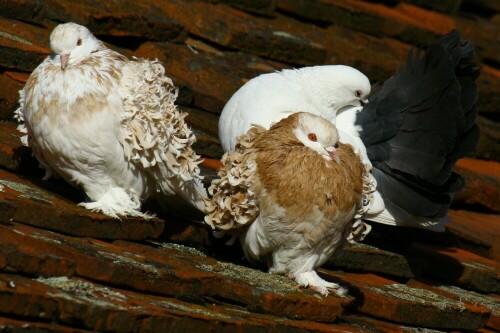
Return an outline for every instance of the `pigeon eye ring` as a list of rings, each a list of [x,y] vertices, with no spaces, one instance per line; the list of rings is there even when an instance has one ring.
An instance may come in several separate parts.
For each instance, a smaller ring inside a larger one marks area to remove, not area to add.
[[[308,136],[309,140],[316,142],[317,141],[317,137],[315,133],[309,133]]]

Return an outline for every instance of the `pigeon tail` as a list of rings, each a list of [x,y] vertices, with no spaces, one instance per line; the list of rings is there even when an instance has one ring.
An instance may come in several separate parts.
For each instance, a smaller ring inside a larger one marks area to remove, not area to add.
[[[479,129],[475,123],[476,113],[477,90],[475,81],[479,74],[478,68],[473,62],[474,46],[466,41],[461,41],[459,31],[452,31],[435,44],[431,45],[424,50],[411,50],[405,67],[401,69],[370,97],[370,103],[357,115],[356,124],[362,128],[360,136],[367,149],[367,154],[373,164],[373,174],[378,184],[377,188],[386,201],[413,217],[424,217],[428,220],[438,220],[445,215],[453,196],[463,185],[463,180],[452,171],[457,160],[473,151],[479,138]]]

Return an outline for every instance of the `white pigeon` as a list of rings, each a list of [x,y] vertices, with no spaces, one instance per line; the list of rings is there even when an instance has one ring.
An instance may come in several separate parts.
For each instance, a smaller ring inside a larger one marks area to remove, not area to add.
[[[367,77],[359,71],[351,67],[340,65],[323,66],[307,67],[299,69],[288,69],[273,73],[263,74],[249,81],[232,96],[225,106],[221,114],[219,122],[219,135],[224,152],[234,149],[238,136],[245,134],[252,124],[260,125],[268,128],[271,124],[280,120],[293,113],[305,110],[319,115],[334,123],[336,114],[348,107],[355,106],[361,106],[368,102],[367,98],[372,88]]]
[[[246,257],[250,262],[263,261],[268,265],[270,272],[289,276],[302,286],[308,286],[326,296],[332,290],[342,297],[347,291],[337,284],[325,281],[316,274],[315,269],[325,263],[344,242],[351,231],[355,219],[364,215],[362,202],[366,197],[365,188],[369,178],[360,158],[349,145],[338,143],[338,134],[333,124],[321,117],[303,112],[293,114],[274,125],[268,130],[261,126],[252,127],[247,134],[240,137],[235,150],[225,154],[222,160],[223,165],[209,189],[210,198],[207,202],[205,222],[214,229],[238,236]]]
[[[129,215],[133,216],[150,217],[140,211],[141,203],[151,195],[160,192],[165,196],[179,195],[198,209],[203,210],[206,191],[202,184],[198,165],[201,161],[192,149],[195,138],[185,122],[185,114],[179,111],[174,104],[177,94],[177,90],[159,62],[140,59],[132,61],[108,48],[85,27],[73,23],[59,24],[51,33],[50,42],[53,54],[48,57],[34,70],[20,94],[20,107],[15,113],[20,123],[19,130],[28,134],[21,140],[31,147],[40,164],[46,171],[46,179],[55,174],[83,190],[90,201],[79,205],[115,217]]]
[[[472,62],[474,48],[472,44],[462,41],[458,32],[453,31],[423,51],[410,50],[407,64],[370,96],[370,102],[366,104],[370,88],[369,80],[361,72],[346,66],[318,66],[261,75],[249,81],[234,94],[223,109],[219,123],[219,136],[225,151],[233,149],[238,136],[245,133],[254,123],[268,128],[275,122],[298,110],[304,110],[324,117],[336,125],[342,142],[351,144],[362,159],[366,167],[371,170],[371,187],[376,190],[371,194],[365,219],[391,225],[419,227],[437,231],[444,231],[445,215],[454,194],[463,183],[460,177],[451,172],[456,160],[473,151],[478,139],[478,129],[475,123],[475,104],[477,97],[475,81],[479,72]]]

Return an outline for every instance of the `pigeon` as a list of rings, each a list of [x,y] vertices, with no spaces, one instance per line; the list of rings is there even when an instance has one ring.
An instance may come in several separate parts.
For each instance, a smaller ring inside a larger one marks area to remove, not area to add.
[[[475,106],[477,99],[476,80],[479,74],[478,67],[473,63],[474,45],[466,41],[461,41],[459,32],[455,30],[444,36],[437,42],[424,48],[410,50],[406,64],[381,85],[372,91],[367,77],[355,69],[340,65],[315,66],[261,75],[249,81],[234,94],[223,109],[219,124],[219,136],[225,151],[233,148],[237,137],[248,130],[253,123],[267,128],[298,108],[320,115],[335,124],[342,142],[351,144],[369,170],[372,190],[365,216],[365,220],[391,225],[416,227],[436,231],[445,231],[444,225],[447,221],[446,214],[454,195],[463,185],[463,179],[452,171],[456,160],[474,151],[479,137],[479,130],[475,122],[476,115]]]
[[[58,176],[84,191],[89,201],[79,204],[88,209],[114,217],[125,216],[152,217],[140,211],[142,202],[152,195],[159,195],[167,200],[178,196],[200,210],[204,210],[204,200],[207,194],[201,180],[199,165],[201,161],[192,148],[195,138],[185,121],[186,114],[178,110],[174,104],[178,91],[159,62],[140,59],[130,59],[108,48],[85,27],[74,23],[65,23],[55,27],[50,36],[50,44],[53,54],[46,58],[32,73],[20,93],[20,105],[14,114],[20,123],[19,130],[26,134],[21,140],[32,149],[42,168],[46,170],[45,180],[53,175]]]
[[[314,270],[325,263],[346,240],[355,221],[361,217],[367,179],[367,172],[360,158],[348,144],[339,143],[337,130],[330,121],[311,113],[301,112],[292,114],[276,123],[268,130],[257,124],[240,137],[234,151],[227,152],[222,159],[223,165],[208,190],[211,199],[207,199],[205,222],[215,230],[231,234],[239,239],[246,258],[252,263],[263,262],[267,264],[271,273],[286,275],[302,286],[311,288],[326,296],[333,290],[338,296],[344,296],[347,290],[335,283],[324,281]]]
[[[334,122],[336,113],[350,106],[361,106],[368,102],[367,98],[371,90],[371,86],[367,77],[358,70],[348,66],[340,65],[327,65],[301,68],[263,74],[250,80],[233,95],[226,104],[219,118],[219,135],[222,147],[225,152],[234,149],[238,137],[244,134],[254,124],[269,128],[270,124],[278,121],[293,113],[305,110],[319,115],[330,121]]]

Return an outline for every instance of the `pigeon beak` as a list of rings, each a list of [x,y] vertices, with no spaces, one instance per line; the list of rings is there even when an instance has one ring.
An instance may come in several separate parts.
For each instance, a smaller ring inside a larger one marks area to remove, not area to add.
[[[61,68],[63,71],[66,67],[67,63],[69,59],[70,54],[68,53],[64,54],[61,54],[60,57],[61,64]]]
[[[363,99],[365,100],[360,100],[361,107],[362,106],[366,106],[364,105],[368,104],[369,100],[367,99]]]
[[[340,164],[340,159],[338,155],[337,150],[335,147],[329,146],[331,147],[326,147],[325,149],[332,160],[333,160],[338,164]]]

